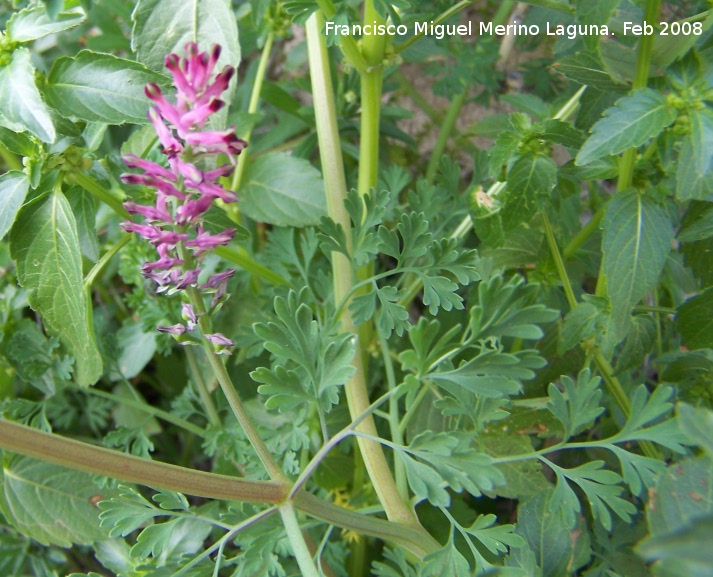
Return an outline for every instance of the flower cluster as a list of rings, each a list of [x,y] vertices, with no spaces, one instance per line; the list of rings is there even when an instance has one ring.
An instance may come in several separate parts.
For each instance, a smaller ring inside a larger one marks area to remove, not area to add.
[[[129,221],[122,223],[123,230],[141,235],[157,248],[158,259],[143,265],[141,274],[157,283],[159,292],[167,291],[171,293],[193,287],[213,294],[211,307],[215,307],[225,297],[227,282],[235,271],[231,270],[212,275],[199,284],[201,262],[208,251],[229,243],[236,232],[232,227],[213,235],[204,228],[203,217],[217,198],[227,203],[237,201],[237,195],[221,186],[219,179],[230,175],[234,169],[235,158],[248,144],[235,135],[234,127],[223,131],[202,130],[208,119],[226,104],[219,98],[227,88],[234,73],[233,66],[227,66],[212,79],[212,74],[220,54],[220,47],[216,45],[210,53],[200,51],[194,42],[185,46],[186,57],[170,54],[164,63],[171,73],[177,90],[176,104],[169,102],[156,84],[148,84],[144,92],[154,104],[148,113],[168,162],[168,167],[131,155],[124,156],[125,165],[143,172],[121,175],[126,184],[140,184],[156,189],[155,205],[145,205],[129,202],[123,204],[129,213],[142,215],[143,223]],[[192,305],[184,303],[182,312],[185,323],[157,329],[178,337],[196,328],[198,320]],[[209,170],[201,170],[203,158],[225,154],[232,162]],[[233,345],[232,341],[217,333],[203,335],[218,348]]]

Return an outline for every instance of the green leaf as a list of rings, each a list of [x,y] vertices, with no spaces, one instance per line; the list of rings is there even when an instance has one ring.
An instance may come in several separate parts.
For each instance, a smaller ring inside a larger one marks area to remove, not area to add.
[[[0,241],[9,232],[22,205],[29,189],[29,179],[25,173],[18,171],[8,171],[0,177]]]
[[[318,170],[306,160],[282,153],[271,153],[259,157],[249,163],[241,190],[240,208],[251,218],[257,221],[280,226],[291,226],[298,227],[317,224],[326,213],[326,203],[323,182]]]
[[[93,262],[97,262],[99,258],[99,242],[96,230],[96,216],[97,204],[95,199],[92,195],[80,188],[75,188],[67,192],[67,197],[74,212],[82,254],[87,258]]]
[[[467,559],[457,550],[452,535],[447,545],[436,551],[425,556],[422,562],[421,573],[421,577],[470,577],[471,573],[469,564]]]
[[[676,167],[676,195],[679,200],[684,201],[693,199],[706,200],[713,194],[713,111],[706,109],[690,111],[690,132],[684,136]]]
[[[203,520],[184,518],[177,518],[159,524],[155,524],[145,528],[139,535],[136,543],[131,550],[131,556],[140,559],[145,559],[150,556],[158,558],[158,566],[165,565],[169,560],[173,561],[185,555],[192,556],[202,549],[204,542],[211,530],[211,525]]]
[[[94,384],[102,374],[102,360],[94,339],[94,332],[84,291],[80,250],[76,224],[69,203],[61,192],[57,191],[50,194],[47,198],[28,207],[21,212],[10,234],[11,253],[17,264],[18,281],[26,288],[30,306],[41,314],[48,327],[57,334],[75,358],[74,378],[80,385]]]
[[[551,504],[554,498],[554,491],[550,489],[539,493],[526,501],[521,502],[518,508],[518,521],[515,533],[522,537],[534,554],[537,565],[541,568],[543,577],[569,577],[575,568],[575,548],[577,543],[585,538],[580,528],[570,529],[565,525],[560,511],[553,510]]]
[[[713,203],[698,201],[692,201],[689,206],[677,237],[679,242],[686,243],[701,241],[713,237]]]
[[[676,322],[683,338],[684,344],[690,349],[696,349],[713,348],[713,286],[705,291],[689,299],[678,308]]]
[[[554,384],[549,384],[548,393],[550,398],[547,404],[547,409],[564,425],[564,441],[580,432],[589,426],[604,412],[604,408],[600,406],[602,391],[599,386],[601,380],[598,376],[593,378],[589,369],[583,369],[579,374],[576,382],[568,376],[563,375],[561,381],[564,391],[562,391]]]
[[[710,545],[713,534],[713,515],[708,515],[699,519],[695,519],[689,524],[669,533],[648,538],[637,546],[636,550],[647,562],[657,562],[654,566],[654,574],[661,577],[713,577],[713,549]]]
[[[576,158],[576,164],[583,165],[608,155],[617,154],[631,147],[637,147],[656,136],[676,119],[677,111],[667,105],[666,97],[653,89],[645,88],[634,92],[629,96],[624,97],[617,101],[615,106],[606,111],[604,117],[591,128],[591,135],[582,147]]]
[[[642,363],[644,359],[651,351],[655,343],[656,335],[656,322],[650,315],[637,315],[633,317],[632,326],[627,336],[616,363],[616,372],[620,373],[638,366]]]
[[[31,137],[25,134],[16,132],[0,126],[0,143],[11,152],[20,156],[34,157],[38,151],[37,146]]]
[[[27,42],[41,38],[50,34],[73,28],[83,22],[86,17],[83,9],[78,6],[59,13],[55,18],[50,18],[44,7],[36,6],[31,8],[27,8],[16,13],[7,23],[6,33],[13,42]]]
[[[186,43],[197,42],[200,50],[210,50],[216,43],[223,48],[217,67],[218,71],[227,64],[237,67],[241,59],[237,22],[229,0],[189,0],[177,3],[173,0],[139,0],[132,14],[133,26],[131,48],[136,52],[138,60],[154,71],[163,72],[165,56],[170,53],[183,54]]]
[[[0,68],[0,124],[12,130],[19,132],[27,131],[44,142],[53,143],[57,135],[50,114],[50,110],[43,101],[34,81],[34,69],[30,61],[30,52],[23,47],[13,52],[10,64]]]
[[[599,26],[608,24],[613,11],[618,5],[621,0],[600,0],[596,2],[577,2],[576,7],[576,19],[583,24],[594,24]]]
[[[511,230],[523,222],[527,222],[534,214],[548,199],[557,181],[557,167],[551,158],[544,156],[531,154],[527,154],[520,157],[509,170],[507,177],[506,199],[502,213],[503,224],[504,230]]]
[[[0,506],[5,517],[18,531],[40,543],[68,547],[74,543],[89,544],[107,537],[106,532],[100,528],[98,510],[92,502],[99,496],[107,496],[106,489],[99,489],[90,475],[26,457],[6,454],[1,485]]]
[[[555,65],[555,70],[572,80],[578,83],[583,84],[603,92],[622,92],[626,90],[626,85],[619,83],[612,79],[608,73],[604,71],[604,67],[601,61],[597,55],[585,52],[581,52],[565,58]]]
[[[630,323],[630,313],[632,308],[655,287],[671,248],[671,242],[674,236],[673,227],[664,209],[648,197],[630,189],[616,194],[607,207],[603,222],[603,271],[606,276],[608,296],[611,302],[612,314],[619,335],[623,337]]]
[[[137,62],[120,58],[107,54],[96,53],[89,51],[82,51],[74,58],[64,57],[56,60],[48,76],[45,91],[47,102],[65,116],[72,119],[111,124],[136,123],[148,123],[147,112],[150,102],[144,92],[145,85],[150,82],[164,86],[168,85],[166,77],[154,72]]]
[[[706,456],[701,457],[685,459],[677,463],[672,464],[660,478],[656,487],[651,494],[647,509],[647,518],[650,531],[652,536],[665,535],[678,530],[692,522],[696,518],[713,514],[713,501],[710,497],[710,491],[713,484],[713,458]]]
[[[101,511],[99,517],[102,528],[110,528],[108,537],[123,537],[149,522],[156,516],[162,514],[161,510],[155,507],[150,503],[135,490],[129,487],[120,485],[118,494],[106,500],[101,501],[98,505]]]
[[[713,412],[703,407],[694,407],[684,403],[680,403],[677,408],[678,418],[679,424],[682,430],[689,438],[693,442],[705,450],[713,457]]]

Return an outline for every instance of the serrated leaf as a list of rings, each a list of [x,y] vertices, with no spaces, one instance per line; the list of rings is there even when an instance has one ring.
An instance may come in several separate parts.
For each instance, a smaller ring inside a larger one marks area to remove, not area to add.
[[[0,177],[0,241],[9,232],[22,205],[29,189],[29,179],[25,173],[18,171],[8,171]]]
[[[27,289],[29,305],[39,312],[47,325],[57,334],[75,358],[74,378],[78,384],[86,386],[95,383],[102,374],[102,360],[94,338],[93,326],[88,312],[89,308],[83,288],[82,266],[75,220],[68,202],[60,191],[52,192],[45,200],[36,203],[21,212],[10,234],[11,253],[17,264],[18,282]]]
[[[99,518],[102,527],[109,528],[109,537],[123,537],[149,522],[157,515],[161,514],[160,510],[153,506],[134,489],[124,486],[119,486],[119,494],[109,499],[101,501],[98,506],[101,511]]]
[[[584,141],[585,137],[583,133],[569,123],[553,119],[548,119],[537,125],[535,129],[535,132],[539,138],[570,148],[578,149]]]
[[[421,577],[470,577],[471,573],[469,564],[467,560],[457,549],[452,536],[448,544],[437,551],[426,555],[422,561],[421,572]]]
[[[167,54],[174,53],[183,54],[184,46],[189,42],[197,42],[200,50],[210,50],[215,43],[223,48],[217,65],[218,71],[227,64],[237,67],[240,63],[240,46],[236,19],[230,2],[226,0],[193,0],[177,3],[173,0],[139,0],[132,14],[133,25],[131,47],[136,52],[138,60],[154,71],[164,72],[164,60]]]
[[[590,425],[604,412],[604,408],[600,406],[602,391],[599,387],[601,381],[600,377],[593,377],[588,369],[583,369],[578,375],[576,382],[568,376],[563,375],[561,381],[564,391],[562,391],[554,384],[549,385],[548,392],[550,399],[547,404],[547,409],[562,423],[565,432],[564,440],[575,435]]]
[[[7,23],[6,32],[10,39],[15,42],[27,42],[41,38],[45,36],[75,27],[84,21],[86,17],[83,9],[78,6],[59,13],[51,19],[44,7],[35,6],[18,11]]]
[[[713,237],[713,204],[709,202],[693,201],[689,206],[677,237],[679,242],[686,243],[701,241]]]
[[[179,559],[184,555],[193,555],[203,547],[203,542],[210,532],[211,528],[210,524],[202,520],[186,518],[177,518],[147,527],[138,535],[136,544],[131,548],[131,556],[140,559],[145,559],[150,556],[158,559],[158,567],[166,565],[169,559]]]
[[[551,158],[544,156],[531,154],[527,154],[520,157],[509,170],[507,177],[506,199],[502,213],[504,230],[511,230],[520,224],[529,220],[548,200],[552,190],[557,183],[557,166]]]
[[[99,245],[98,236],[96,230],[96,199],[86,191],[76,188],[68,191],[67,196],[73,211],[75,217],[81,250],[83,255],[93,262],[97,262],[99,258]]]
[[[64,57],[56,60],[48,76],[45,91],[47,102],[62,114],[72,119],[111,124],[136,123],[148,123],[147,112],[150,102],[144,92],[145,85],[150,82],[166,86],[168,81],[165,76],[156,73],[137,62],[120,58],[107,54],[96,53],[89,51],[82,51],[74,58]]]
[[[0,124],[12,130],[19,132],[27,131],[44,142],[53,143],[56,137],[56,133],[49,109],[43,101],[34,81],[34,69],[30,60],[30,52],[24,48],[19,48],[13,51],[11,62],[0,69]]]
[[[713,194],[713,112],[707,109],[693,111],[689,114],[690,124],[690,132],[684,136],[676,167],[676,195],[680,202],[693,199],[706,200]]]
[[[599,26],[608,24],[612,13],[621,0],[602,0],[595,2],[577,2],[576,7],[576,19],[583,24],[593,24]]]
[[[637,315],[632,318],[633,322],[617,360],[616,366],[617,374],[640,365],[644,359],[650,352],[654,346],[656,335],[656,322],[651,316],[645,315]]]
[[[616,82],[608,73],[604,71],[604,67],[598,56],[591,53],[581,52],[565,58],[555,65],[555,70],[570,79],[578,83],[583,84],[603,92],[623,92],[627,89],[626,85]]]
[[[648,197],[632,190],[628,190],[616,194],[609,204],[603,220],[603,238],[602,242],[603,260],[603,271],[607,279],[607,289],[611,304],[613,318],[620,336],[625,335],[630,322],[631,309],[647,294],[655,287],[671,248],[671,242],[674,236],[672,225],[664,209]]]
[[[106,532],[100,528],[98,510],[92,502],[99,496],[111,496],[112,492],[97,487],[90,475],[23,456],[10,456],[6,454],[2,478],[2,493],[0,499],[3,515],[18,531],[40,543],[68,547],[74,543],[89,544],[107,537]]]
[[[652,89],[644,88],[618,100],[614,106],[606,111],[604,117],[592,127],[591,134],[577,155],[576,164],[583,165],[608,155],[620,153],[629,148],[639,146],[656,136],[676,119],[677,111],[668,105],[665,96]]]
[[[683,338],[684,344],[690,349],[713,348],[713,287],[689,299],[678,308],[676,322]]]
[[[240,208],[251,218],[257,221],[282,226],[291,226],[298,227],[317,224],[326,213],[326,203],[324,191],[324,184],[318,171],[306,160],[282,153],[269,153],[251,161],[246,172],[241,190]]]

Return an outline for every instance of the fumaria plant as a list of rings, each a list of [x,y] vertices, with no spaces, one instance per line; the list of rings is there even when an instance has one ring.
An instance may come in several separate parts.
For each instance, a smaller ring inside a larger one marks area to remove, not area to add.
[[[0,10],[0,575],[159,577],[351,576],[408,577],[712,577],[713,567],[713,12],[704,0],[503,0],[4,0]]]

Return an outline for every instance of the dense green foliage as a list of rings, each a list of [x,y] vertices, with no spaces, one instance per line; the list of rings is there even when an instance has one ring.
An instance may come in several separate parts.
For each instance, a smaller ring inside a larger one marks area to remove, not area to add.
[[[410,0],[4,0],[0,5],[0,326],[0,574],[12,576],[201,576],[558,577],[713,577],[713,95],[713,12],[703,0],[532,0],[525,2]],[[163,98],[199,108],[200,97],[181,85],[168,54],[199,60],[188,42],[205,51],[221,45],[215,73],[230,65],[221,106],[211,99],[209,137],[172,119]],[[337,31],[356,25],[394,25],[393,34],[327,34],[326,21]],[[143,224],[138,214],[164,210],[168,198],[170,231]],[[172,279],[152,274],[158,245],[161,260],[175,254]],[[481,25],[525,24],[539,32],[483,33]],[[222,199],[198,211],[188,189]],[[236,167],[218,170],[206,151]]]

